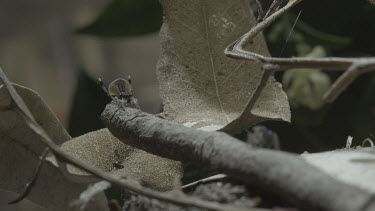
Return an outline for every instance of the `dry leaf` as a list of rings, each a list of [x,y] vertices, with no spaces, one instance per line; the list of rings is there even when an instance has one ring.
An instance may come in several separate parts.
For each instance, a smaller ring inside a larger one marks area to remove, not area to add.
[[[286,94],[281,90],[281,85],[272,78],[269,82],[252,112],[241,114],[259,82],[263,73],[258,64],[250,61],[235,60],[224,55],[224,49],[231,43],[242,35],[254,25],[256,21],[249,7],[249,2],[241,0],[161,0],[165,15],[164,22],[160,33],[161,41],[161,54],[158,64],[157,71],[161,94],[164,104],[164,114],[170,119],[186,125],[209,130],[220,129],[231,123],[230,127],[225,128],[226,131],[232,133],[266,119],[290,121],[290,112]],[[262,36],[258,36],[251,45],[250,49],[267,55],[268,51]]]
[[[339,150],[319,153],[315,153],[309,154],[308,153],[302,154],[302,157],[310,163],[333,177],[341,181],[361,188],[370,192],[375,193],[375,184],[374,180],[375,170],[375,150],[372,146],[367,148],[359,148],[352,150]]]
[[[129,177],[140,182],[144,185],[157,190],[164,191],[171,190],[173,187],[173,183],[176,178],[181,178],[183,173],[183,169],[180,162],[171,160],[154,155],[125,144],[120,141],[109,132],[108,129],[104,129],[86,134],[64,143],[61,148],[73,155],[95,166],[100,169],[122,177]],[[85,176],[87,173],[68,164],[68,171],[73,174]]]
[[[26,124],[23,118],[14,110],[7,109],[11,101],[8,93],[2,85],[0,88],[0,175],[0,189],[13,192],[19,193],[23,191],[26,183],[31,181],[39,160],[38,158],[46,147],[40,139]],[[72,201],[79,197],[80,193],[86,189],[87,184],[78,184],[69,180],[62,174],[58,168],[46,160],[42,167],[38,178],[27,198],[37,204],[51,210],[72,210],[67,202]],[[24,87],[18,85],[14,85],[17,91],[23,99],[38,122],[57,144],[61,144],[71,138],[61,125],[56,117],[47,105],[39,95],[33,91]],[[89,206],[91,210],[107,210],[105,194],[101,194]]]

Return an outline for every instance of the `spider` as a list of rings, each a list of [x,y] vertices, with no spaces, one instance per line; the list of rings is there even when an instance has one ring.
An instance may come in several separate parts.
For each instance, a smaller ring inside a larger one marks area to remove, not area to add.
[[[99,83],[103,91],[112,99],[116,98],[122,101],[124,105],[124,106],[134,108],[140,109],[137,99],[133,97],[132,90],[131,82],[131,78],[132,77],[128,76],[128,79],[119,78],[110,83],[110,84],[107,89],[104,84],[100,77],[99,79]]]

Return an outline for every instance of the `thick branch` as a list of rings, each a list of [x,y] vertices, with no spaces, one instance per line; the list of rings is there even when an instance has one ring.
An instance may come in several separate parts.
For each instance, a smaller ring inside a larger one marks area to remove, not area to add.
[[[192,206],[212,210],[241,210],[241,208],[219,204],[215,202],[206,201],[191,197],[178,195],[177,197],[174,193],[167,193],[155,191],[141,186],[131,180],[123,179],[105,172],[102,170],[71,155],[63,150],[56,144],[53,141],[43,128],[38,124],[28,108],[7,77],[0,67],[0,83],[2,81],[12,100],[12,104],[8,109],[15,109],[24,118],[26,123],[34,133],[40,136],[44,144],[47,145],[51,152],[57,157],[59,165],[66,165],[67,162],[100,178],[141,195],[142,195],[179,205],[186,206]],[[254,211],[261,210],[254,208]]]
[[[297,155],[276,151],[254,148],[222,132],[207,132],[182,126],[182,125],[158,118],[154,116],[135,109],[123,107],[120,102],[115,100],[108,104],[101,117],[108,129],[117,137],[125,143],[157,155],[186,162],[196,162],[218,168],[224,173],[247,183],[272,192],[294,204],[302,209],[319,210],[344,211],[375,210],[375,205],[374,195],[358,188],[341,182],[332,178],[315,167],[310,165]]]

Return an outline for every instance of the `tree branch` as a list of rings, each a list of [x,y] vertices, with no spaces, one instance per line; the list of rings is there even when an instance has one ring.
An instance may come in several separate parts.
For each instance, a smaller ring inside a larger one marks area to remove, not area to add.
[[[224,51],[227,56],[234,58],[256,61],[261,63],[269,69],[276,71],[284,71],[293,68],[310,68],[330,70],[347,70],[332,86],[327,92],[324,97],[325,102],[332,103],[347,87],[355,78],[364,73],[375,69],[375,57],[351,58],[340,58],[336,57],[320,58],[281,58],[269,57],[253,52],[248,51],[244,48],[249,45],[250,41],[256,37],[261,32],[278,18],[302,0],[290,0],[286,5],[275,12],[274,10],[280,6],[280,0],[275,0],[266,16],[264,20],[255,26],[238,40],[229,45]]]
[[[34,132],[42,138],[43,143],[47,145],[52,153],[60,160],[59,164],[64,164],[65,166],[67,162],[100,178],[138,194],[157,199],[181,206],[192,206],[212,210],[241,210],[241,208],[239,207],[223,205],[215,202],[205,201],[184,195],[180,195],[176,196],[173,192],[167,193],[155,191],[148,188],[143,187],[132,181],[120,178],[103,171],[71,155],[63,150],[57,145],[37,122],[26,105],[9,80],[0,67],[0,79],[9,93],[12,101],[10,109],[14,109],[19,112],[22,117],[24,118],[26,123],[30,128]],[[259,209],[254,208],[255,211]]]
[[[375,210],[375,205],[374,195],[358,188],[336,180],[306,162],[299,156],[284,152],[254,148],[222,132],[208,132],[186,127],[179,124],[158,118],[153,115],[131,108],[123,107],[120,101],[115,100],[108,104],[101,117],[108,129],[123,142],[130,145],[160,156],[185,162],[194,162],[220,169],[223,173],[275,194],[294,204],[303,210],[319,210],[342,211]]]

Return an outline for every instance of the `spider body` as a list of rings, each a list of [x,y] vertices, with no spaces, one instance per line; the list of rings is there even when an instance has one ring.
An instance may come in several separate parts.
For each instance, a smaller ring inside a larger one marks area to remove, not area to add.
[[[117,99],[121,101],[125,107],[128,107],[140,109],[137,99],[133,97],[132,90],[130,75],[128,79],[128,80],[120,78],[115,80],[108,86],[108,91],[105,87],[104,84],[99,77],[100,85],[105,93],[113,99]]]
[[[108,90],[109,94],[113,96],[117,96],[119,98],[126,98],[132,96],[132,90],[131,81],[120,78],[115,80],[109,85]]]

